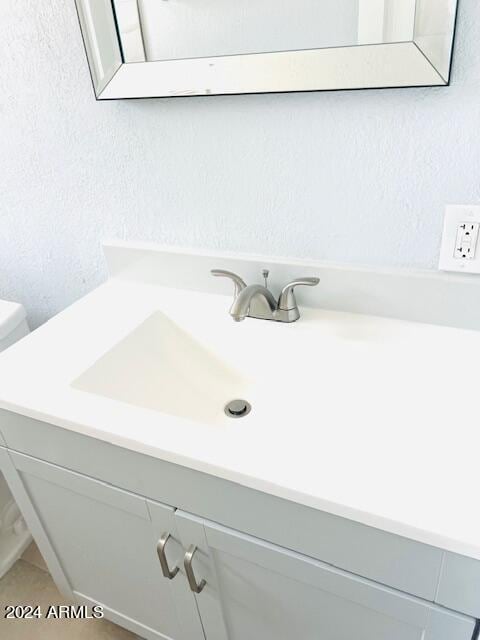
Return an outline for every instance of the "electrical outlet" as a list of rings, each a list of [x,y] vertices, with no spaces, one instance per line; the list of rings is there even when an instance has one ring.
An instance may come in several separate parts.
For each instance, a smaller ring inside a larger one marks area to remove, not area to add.
[[[480,229],[480,206],[450,205],[446,207],[439,264],[439,269],[447,271],[454,271],[480,274],[480,248],[478,244]]]
[[[463,222],[457,226],[457,234],[454,252],[454,258],[457,260],[474,260],[476,255],[478,235],[480,223],[476,222]]]

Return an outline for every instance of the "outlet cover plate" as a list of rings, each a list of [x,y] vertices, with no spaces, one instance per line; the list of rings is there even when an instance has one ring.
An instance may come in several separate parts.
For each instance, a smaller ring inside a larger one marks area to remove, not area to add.
[[[464,223],[480,223],[480,206],[470,205],[447,205],[445,214],[441,248],[440,252],[439,269],[445,271],[480,274],[480,244],[475,236],[474,243],[470,248],[473,254],[468,257],[462,257],[463,253],[459,255],[457,239],[461,233],[461,228]]]

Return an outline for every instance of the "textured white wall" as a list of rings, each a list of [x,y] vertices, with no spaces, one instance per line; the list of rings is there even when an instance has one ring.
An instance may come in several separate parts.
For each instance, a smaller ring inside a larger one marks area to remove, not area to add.
[[[0,296],[25,302],[35,326],[99,283],[105,276],[100,246],[101,239],[115,237],[361,264],[436,268],[444,202],[472,203],[480,201],[480,11],[478,0],[461,0],[453,83],[451,88],[169,99],[98,103],[94,101],[72,0],[3,0],[0,6]]]

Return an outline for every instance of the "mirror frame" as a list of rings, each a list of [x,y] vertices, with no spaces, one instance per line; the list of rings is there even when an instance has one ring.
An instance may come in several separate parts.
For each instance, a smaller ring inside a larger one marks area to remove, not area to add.
[[[415,26],[411,41],[396,42],[381,44],[361,44],[340,47],[157,61],[145,61],[140,20],[137,31],[130,26],[123,36],[121,14],[115,10],[115,0],[75,0],[96,99],[100,100],[211,95],[297,92],[412,87],[447,86],[450,81],[458,0],[416,0]],[[434,33],[422,26],[435,11],[439,20]],[[138,0],[130,0],[136,7]]]

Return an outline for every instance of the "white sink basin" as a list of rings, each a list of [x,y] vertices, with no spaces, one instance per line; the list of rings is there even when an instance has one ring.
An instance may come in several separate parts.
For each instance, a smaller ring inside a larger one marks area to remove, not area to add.
[[[98,360],[71,384],[74,388],[130,404],[183,418],[215,424],[224,417],[223,410],[226,402],[241,396],[246,385],[240,375],[160,311],[156,311]]]

